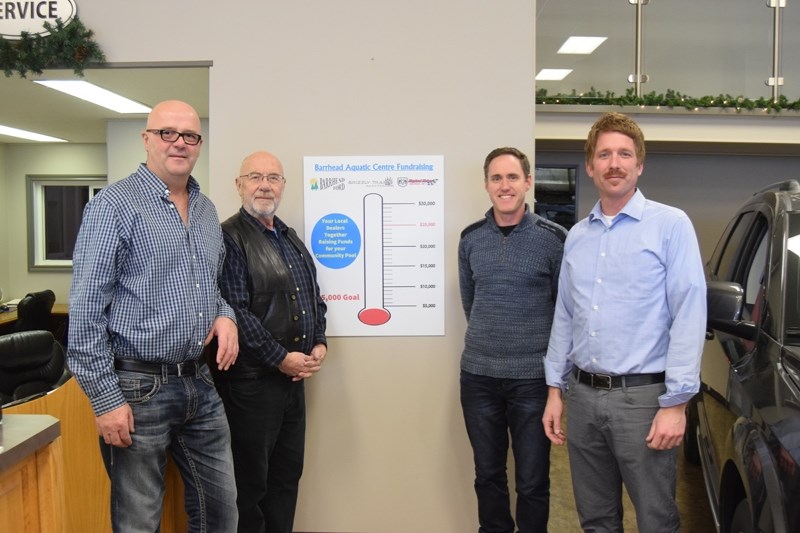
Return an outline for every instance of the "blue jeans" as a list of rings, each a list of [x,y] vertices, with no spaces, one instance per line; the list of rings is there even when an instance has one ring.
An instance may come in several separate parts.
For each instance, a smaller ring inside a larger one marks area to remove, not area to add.
[[[238,532],[243,533],[292,533],[299,485],[303,469],[306,419],[304,381],[293,382],[290,377],[276,371],[260,378],[248,379],[225,379],[220,375],[217,380],[217,387],[224,404],[231,430],[238,499],[239,519]]]
[[[111,518],[113,531],[128,533],[152,533],[159,530],[164,492],[164,476],[168,451],[181,474],[185,488],[185,505],[189,518],[188,531],[200,533],[235,532],[237,523],[236,492],[230,444],[230,434],[222,403],[214,387],[208,367],[204,365],[196,377],[166,376],[117,370],[121,389],[133,411],[135,431],[132,435],[133,444],[126,448],[111,447],[100,440],[101,451],[111,483]]]
[[[547,531],[550,491],[549,468],[550,441],[545,435],[541,420],[547,396],[547,387],[544,379],[503,379],[476,375],[461,371],[461,402],[468,434],[473,450],[476,476],[475,487],[478,501],[479,533],[513,533],[515,524],[511,515],[507,473],[507,458],[510,432],[515,464],[515,476],[517,499],[516,514],[516,528],[521,533],[541,533]]]

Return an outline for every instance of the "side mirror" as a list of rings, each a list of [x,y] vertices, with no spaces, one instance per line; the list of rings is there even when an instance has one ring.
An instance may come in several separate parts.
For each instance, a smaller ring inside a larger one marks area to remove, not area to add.
[[[756,338],[757,330],[755,323],[741,320],[741,316],[744,299],[744,291],[740,284],[731,282],[711,281],[707,283],[707,329],[716,330],[751,341]]]

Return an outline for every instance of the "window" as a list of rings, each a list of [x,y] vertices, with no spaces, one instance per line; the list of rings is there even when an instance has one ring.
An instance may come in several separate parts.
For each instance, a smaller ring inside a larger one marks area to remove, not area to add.
[[[534,209],[535,213],[559,224],[568,230],[575,224],[576,186],[577,166],[572,165],[556,166],[547,166],[541,165],[534,168],[534,192],[535,200]]]
[[[747,212],[740,216],[732,230],[730,229],[726,230],[727,238],[723,247],[714,251],[714,256],[719,258],[714,271],[716,275],[716,279],[723,281],[740,281],[737,276],[737,269],[740,266],[738,260],[743,252],[748,231],[755,216],[755,212]],[[723,241],[720,241],[719,247]]]
[[[70,271],[72,267],[72,256],[85,205],[107,182],[105,176],[27,176],[28,186],[28,243],[29,271]]]

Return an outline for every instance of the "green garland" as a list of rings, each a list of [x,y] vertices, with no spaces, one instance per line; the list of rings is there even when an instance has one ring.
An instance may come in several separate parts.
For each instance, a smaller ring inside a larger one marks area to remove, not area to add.
[[[701,108],[731,108],[737,111],[759,109],[767,112],[787,110],[800,110],[800,100],[790,101],[784,96],[779,97],[778,102],[765,98],[754,100],[741,96],[735,97],[727,94],[715,96],[705,96],[701,98],[694,98],[671,89],[663,93],[652,92],[640,97],[635,96],[633,88],[629,88],[623,96],[617,97],[615,93],[608,91],[603,94],[592,87],[589,92],[578,94],[574,89],[570,95],[560,94],[548,97],[547,90],[541,89],[536,91],[536,104],[586,105],[635,106],[644,106],[678,108],[684,108],[688,110],[697,110]]]
[[[97,43],[92,40],[94,33],[83,25],[76,16],[66,27],[60,18],[56,19],[55,24],[44,22],[44,27],[51,33],[47,36],[35,35],[31,36],[28,32],[22,32],[20,40],[11,41],[0,37],[0,62],[6,77],[12,76],[15,71],[24,79],[28,73],[41,74],[45,68],[71,68],[77,76],[82,76],[84,68],[89,63],[104,62],[105,58]]]

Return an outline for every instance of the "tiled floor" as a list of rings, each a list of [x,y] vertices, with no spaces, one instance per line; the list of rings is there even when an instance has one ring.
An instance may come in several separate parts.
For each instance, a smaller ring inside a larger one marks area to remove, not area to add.
[[[700,467],[684,462],[682,449],[679,454],[677,498],[681,519],[681,531],[688,533],[714,533],[715,529],[706,494]],[[549,525],[549,531],[557,533],[581,532],[575,509],[566,447],[553,446],[551,454],[551,511]],[[626,533],[637,533],[636,516],[627,494],[624,501],[624,525]]]

